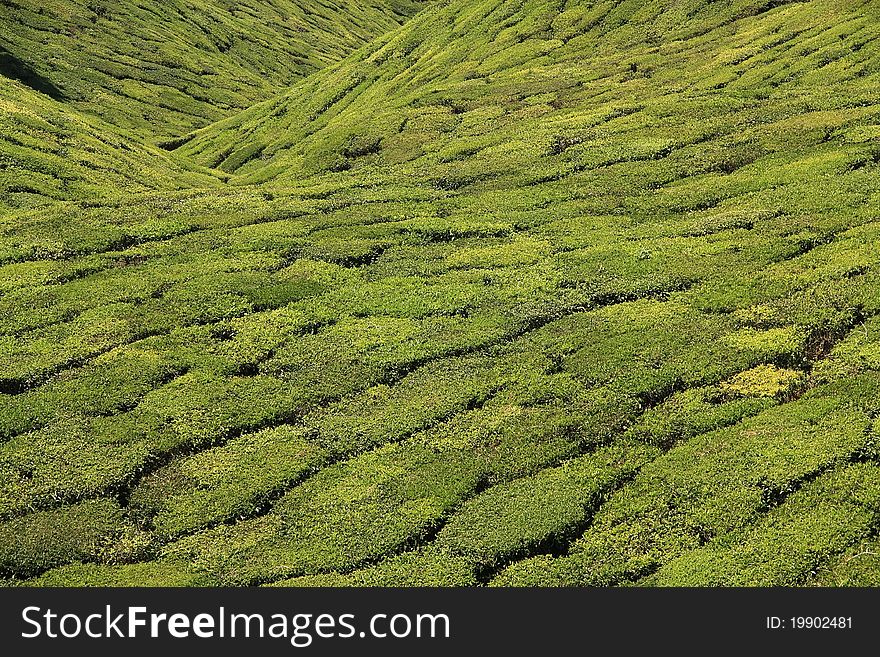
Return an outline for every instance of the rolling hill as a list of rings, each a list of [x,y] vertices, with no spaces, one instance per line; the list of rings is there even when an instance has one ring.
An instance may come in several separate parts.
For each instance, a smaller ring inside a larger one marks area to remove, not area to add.
[[[404,21],[422,5],[416,0],[378,0],[370,4],[322,3],[287,0],[269,2],[175,1],[153,6],[129,1],[67,0],[49,3],[24,1],[0,3],[0,100],[3,104],[0,149],[0,211],[39,206],[53,200],[93,201],[128,193],[210,186],[217,182],[217,176],[167,154],[188,132],[270,96],[325,66],[339,60],[364,43]]]
[[[401,23],[421,6],[419,0],[374,0],[370,3],[312,2],[305,0],[171,0],[160,5],[124,0],[54,0],[50,2],[11,0],[0,4],[0,74],[32,83],[39,90],[121,130],[154,142],[169,141],[267,97],[346,55],[358,47]]]
[[[60,201],[87,203],[103,198],[149,191],[208,187],[219,183],[216,174],[180,161],[165,151],[107,129],[51,97],[15,80],[0,76],[0,214],[41,207]]]
[[[635,131],[641,118],[667,111],[672,104],[704,105],[717,116],[748,112],[757,102],[772,121],[770,106],[789,102],[786,93],[828,103],[835,87],[846,85],[852,104],[868,98],[876,88],[876,4],[871,2],[740,2],[600,3],[445,3],[434,5],[401,28],[337,65],[309,78],[286,94],[200,131],[180,150],[207,165],[237,173],[242,182],[289,179],[322,171],[411,162],[402,175],[428,171],[455,158],[458,171],[465,161],[479,164],[483,175],[495,178],[498,167],[480,152],[497,151],[501,170],[530,168],[550,139],[584,141],[610,112],[633,114],[620,122]]]
[[[0,574],[8,585],[616,585],[877,585],[880,577],[875,548],[880,521],[880,99],[880,2],[447,0],[435,2],[278,94],[157,148],[134,127],[115,128],[52,91],[64,84],[34,67],[29,86],[7,81],[21,126],[45,119],[77,126],[75,147],[109,163],[102,195],[73,182],[59,192],[24,168],[16,194],[37,194],[39,208],[5,191],[0,249]],[[64,141],[37,133],[27,147],[47,152]],[[95,142],[86,125],[116,140]],[[70,178],[93,176],[83,162]]]

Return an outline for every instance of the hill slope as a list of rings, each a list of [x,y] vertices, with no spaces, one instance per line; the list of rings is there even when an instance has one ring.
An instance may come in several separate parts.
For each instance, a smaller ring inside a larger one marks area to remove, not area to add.
[[[87,201],[142,191],[217,185],[217,176],[160,150],[177,137],[253,103],[339,59],[378,34],[397,26],[422,5],[416,0],[387,0],[356,6],[286,0],[271,2],[167,2],[160,9],[132,2],[67,0],[53,3],[7,2],[0,5],[0,95],[4,105],[3,130],[0,134],[0,210],[42,205],[57,199]]]
[[[61,203],[5,219],[0,244],[0,569],[9,584],[548,585],[877,585],[880,576],[874,548],[880,521],[880,215],[880,103],[877,96],[877,2],[570,2],[455,0],[440,4],[271,101],[198,132],[172,156],[218,167],[235,185],[151,192],[86,204]]]
[[[100,123],[88,119],[68,106],[17,81],[0,76],[0,208],[0,216],[15,209],[46,205],[58,200],[92,201],[96,199],[149,191],[211,186],[219,184],[215,176],[154,147],[116,133]]]
[[[150,139],[177,137],[264,98],[346,55],[360,45],[400,24],[421,7],[419,0],[379,0],[369,3],[310,2],[303,0],[244,1],[206,0],[172,0],[155,6],[127,0],[57,0],[50,3],[16,0],[0,4],[0,75],[23,79],[55,98],[62,99],[116,127]]]
[[[370,164],[394,164],[428,155],[425,163],[432,166],[458,152],[487,166],[485,158],[467,156],[497,144],[508,152],[497,160],[503,169],[535,165],[534,145],[543,145],[558,132],[594,128],[601,112],[642,110],[629,124],[651,113],[651,105],[727,103],[730,114],[771,96],[788,103],[787,93],[835,96],[831,89],[841,84],[860,98],[872,95],[877,79],[876,2],[855,2],[699,2],[508,3],[488,1],[468,4],[445,3],[432,6],[401,29],[292,89],[289,93],[201,131],[180,150],[205,164],[241,174],[242,182],[294,178],[305,173]],[[510,168],[510,156],[521,165]]]

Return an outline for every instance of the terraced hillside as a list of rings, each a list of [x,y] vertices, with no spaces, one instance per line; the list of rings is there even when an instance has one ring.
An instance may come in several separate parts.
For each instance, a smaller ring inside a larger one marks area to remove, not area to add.
[[[159,3],[142,3],[131,0],[6,0],[0,6],[0,75],[19,79],[56,99],[64,101],[119,128],[152,141],[170,140],[268,97],[332,62],[337,62],[353,50],[404,21],[421,7],[421,0],[373,0],[368,3],[298,0],[167,0]]]
[[[167,153],[190,131],[270,96],[317,70],[340,59],[375,36],[398,25],[421,6],[420,0],[377,0],[369,5],[298,0],[265,2],[181,1],[141,4],[127,0],[66,0],[51,2],[0,2],[0,211],[41,206],[52,200],[94,201],[142,191],[211,186],[226,177],[178,161]]]
[[[51,585],[877,585],[880,581],[880,442],[880,2],[450,0],[438,3],[280,96],[199,131],[172,153],[176,187],[7,212],[0,247],[0,569],[6,584]]]
[[[24,212],[61,201],[85,204],[101,199],[117,198],[140,192],[217,186],[221,182],[216,173],[195,167],[162,150],[98,127],[95,122],[48,96],[12,79],[0,77],[0,217],[16,211]],[[12,225],[18,225],[19,218],[11,218]]]

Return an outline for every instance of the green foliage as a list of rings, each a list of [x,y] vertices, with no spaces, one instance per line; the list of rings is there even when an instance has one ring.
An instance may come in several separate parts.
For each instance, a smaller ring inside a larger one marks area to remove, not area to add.
[[[820,566],[816,568],[812,578],[808,581],[808,585],[815,586],[838,587],[850,586],[861,587],[872,587],[877,586],[880,563],[878,563],[878,542],[875,537],[871,537],[854,544],[846,550],[830,559]]]
[[[285,426],[238,437],[222,446],[179,459],[143,479],[131,495],[130,504],[135,516],[145,517],[157,533],[164,535],[190,530],[228,518],[247,517],[260,509],[274,491],[282,490],[318,468],[327,458],[326,451],[308,442],[301,432]]]
[[[76,563],[56,568],[23,584],[27,586],[50,587],[166,587],[201,586],[209,585],[208,581],[183,568],[177,568],[171,564],[159,562],[144,562],[121,565],[87,564]]]
[[[719,386],[722,392],[736,396],[773,397],[791,395],[803,381],[803,374],[796,371],[782,369],[772,365],[762,365],[747,371],[742,372]]]
[[[133,526],[127,523],[119,506],[107,500],[97,500],[41,512],[0,523],[0,570],[5,575],[20,578],[32,576],[57,565],[77,561],[114,561],[135,559],[143,556],[149,545],[149,538],[138,533]]]
[[[468,454],[435,453],[410,445],[392,445],[325,469],[282,497],[270,516],[246,522],[246,527],[221,527],[189,539],[183,539],[165,554],[217,571],[221,582],[240,584],[298,574],[310,574],[333,567],[349,567],[405,546],[407,542],[428,534],[457,501],[475,489],[479,481],[479,472],[470,468]],[[243,532],[248,548],[242,551],[240,546]]]
[[[376,565],[345,574],[331,573],[316,575],[308,575],[279,581],[271,586],[310,587],[323,586],[346,587],[442,587],[476,586],[477,582],[469,559],[455,556],[428,548],[391,557]]]
[[[874,584],[880,395],[880,303],[877,13],[864,2],[566,2],[491,0],[421,3],[394,0],[356,7],[300,0],[170,3],[166,18],[130,2],[59,0],[50,11],[25,3],[0,6],[0,443],[0,564],[5,583],[113,585],[373,585]]]
[[[229,111],[246,107],[337,60],[369,40],[398,25],[421,7],[417,0],[382,1],[358,7],[336,3],[317,4],[295,0],[286,0],[268,5],[250,0],[230,4],[221,0],[203,0],[195,3],[173,2],[163,9],[161,20],[154,10],[126,0],[66,0],[56,3],[51,10],[31,4],[4,5],[0,10],[0,21],[4,25],[3,46],[30,75],[19,79],[119,128],[155,137],[180,137],[209,122],[223,118]],[[241,161],[248,156],[232,155]],[[174,147],[172,139],[164,147]]]
[[[569,555],[556,559],[540,557],[514,564],[497,579],[499,584],[556,584],[575,585],[619,583],[638,578],[678,559],[684,564],[694,551],[725,536],[751,532],[750,526],[776,507],[785,508],[789,497],[811,479],[835,465],[874,453],[873,416],[878,410],[877,376],[866,377],[816,389],[797,401],[765,411],[731,428],[708,433],[680,444],[642,469],[629,485],[599,511],[592,526],[573,544]],[[850,540],[869,527],[874,515],[862,515],[861,528],[850,522],[855,532]],[[875,468],[872,464],[856,471],[873,478]],[[829,504],[837,504],[847,495],[837,494]],[[742,576],[757,576],[757,570]],[[839,549],[847,544],[831,544]]]
[[[880,480],[876,466],[868,464],[851,466],[825,475],[791,495],[782,505],[772,510],[754,526],[744,531],[718,537],[707,545],[668,563],[642,583],[651,586],[795,586],[803,583],[805,577],[815,573],[825,561],[871,531],[877,519],[876,509],[880,493]]]
[[[538,551],[552,551],[564,545],[585,526],[594,512],[613,488],[635,472],[655,455],[656,451],[643,447],[616,446],[564,463],[558,467],[544,470],[537,474],[492,487],[466,502],[438,534],[436,544],[440,548],[474,561],[479,569],[492,570],[509,561],[516,560]]]

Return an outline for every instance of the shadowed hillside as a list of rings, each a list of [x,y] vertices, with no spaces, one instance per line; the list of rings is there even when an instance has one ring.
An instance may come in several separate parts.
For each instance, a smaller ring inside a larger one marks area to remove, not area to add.
[[[55,89],[76,107],[121,129],[152,139],[177,137],[265,98],[350,53],[355,48],[400,24],[422,6],[420,0],[376,0],[370,3],[312,2],[305,0],[210,0],[139,3],[129,0],[62,0],[49,3],[26,0],[14,0],[0,4],[0,45],[29,72],[31,79],[42,80],[40,91]]]
[[[165,2],[155,6],[105,0],[66,0],[49,4],[26,1],[0,3],[0,98],[4,104],[0,137],[0,210],[41,205],[52,200],[91,200],[147,190],[212,185],[217,176],[200,174],[201,167],[160,153],[181,144],[181,135],[271,95],[350,53],[353,49],[399,24],[423,5],[416,0],[387,0],[355,5],[284,0],[269,2]]]
[[[48,80],[35,72],[29,67],[17,59],[0,47],[0,76],[17,80],[37,91],[58,100],[62,99],[62,94],[60,90]]]
[[[120,135],[98,122],[93,121],[37,89],[47,83],[22,73],[22,83],[0,76],[0,216],[15,209],[46,205],[59,200],[90,202],[96,199],[159,189],[173,189],[217,184],[216,176],[198,172],[199,167],[178,161],[175,157],[157,148]]]

